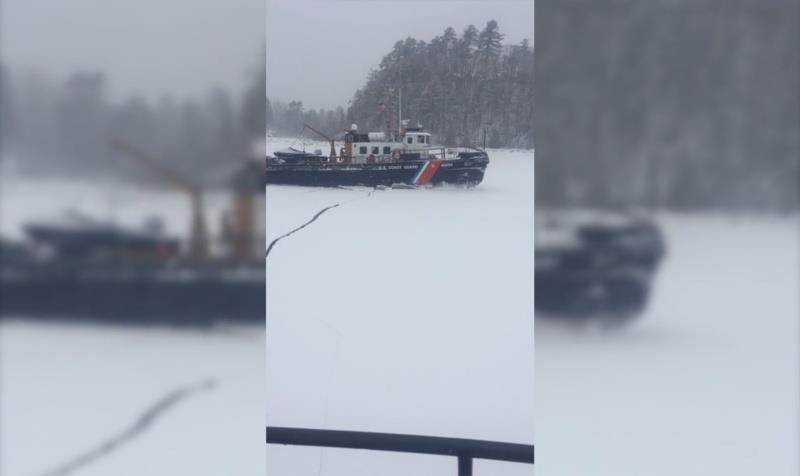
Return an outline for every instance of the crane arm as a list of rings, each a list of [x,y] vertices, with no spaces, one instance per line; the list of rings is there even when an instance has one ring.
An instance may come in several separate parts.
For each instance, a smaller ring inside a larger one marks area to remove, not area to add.
[[[173,185],[184,190],[184,191],[195,196],[198,192],[198,187],[174,169],[157,160],[139,148],[123,142],[114,138],[111,142],[112,149],[122,152],[127,157],[144,166]]]
[[[207,259],[209,238],[204,216],[204,204],[201,189],[174,169],[157,160],[138,148],[113,138],[110,144],[112,149],[122,152],[127,157],[144,166],[182,190],[188,194],[191,201],[192,215],[190,233],[190,252],[192,257],[198,259]]]
[[[329,157],[331,161],[334,161],[336,157],[335,141],[334,140],[318,130],[306,123],[304,123],[304,126],[327,140],[330,144],[330,150]]]
[[[325,134],[306,123],[304,123],[304,127],[305,127],[309,129],[325,139],[330,142],[331,142],[335,141],[329,137]]]

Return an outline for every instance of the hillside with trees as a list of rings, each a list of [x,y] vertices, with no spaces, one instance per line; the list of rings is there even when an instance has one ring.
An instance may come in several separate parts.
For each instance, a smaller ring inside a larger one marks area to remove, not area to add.
[[[279,100],[267,101],[266,121],[269,133],[288,136],[295,136],[302,131],[304,123],[310,124],[332,136],[344,130],[348,126],[346,113],[343,107],[338,107],[334,110],[318,109],[305,109],[302,100],[293,100],[287,103]]]
[[[573,205],[607,207],[647,206],[685,210],[703,208],[797,210],[800,175],[800,137],[798,4],[797,0],[655,0],[644,2],[629,0],[537,0],[536,95],[536,205]]]
[[[356,122],[362,129],[384,131],[390,118],[396,128],[398,91],[402,89],[402,116],[414,123],[421,123],[447,145],[464,145],[481,143],[484,129],[487,135],[487,145],[493,147],[533,147],[533,49],[527,39],[516,45],[507,45],[496,21],[492,20],[481,30],[470,24],[460,35],[452,28],[445,29],[443,33],[428,42],[412,38],[397,41],[392,50],[382,58],[378,67],[370,72],[365,85],[356,91],[347,112],[341,107],[334,110],[305,110],[301,101],[295,100],[288,103],[273,101],[268,107],[268,128],[279,134],[298,134],[304,121],[333,134]]]
[[[402,116],[414,123],[420,123],[438,135],[446,145],[462,145],[480,143],[484,128],[487,133],[487,145],[493,147],[533,147],[533,50],[527,39],[516,45],[503,45],[504,37],[496,21],[490,20],[481,31],[471,24],[459,36],[452,27],[428,42],[411,38],[396,42],[392,51],[383,57],[378,68],[371,72],[365,86],[356,91],[347,115],[348,121],[363,124],[371,129],[382,130],[387,126],[384,111],[388,106],[387,91],[402,89]]]
[[[203,98],[178,100],[167,94],[154,101],[135,95],[121,101],[111,100],[108,93],[110,79],[103,73],[88,71],[77,72],[62,80],[44,75],[0,69],[0,117],[3,161],[15,160],[17,170],[24,173],[86,177],[121,175],[132,180],[153,180],[152,174],[138,166],[115,157],[109,146],[111,139],[119,139],[142,148],[197,181],[203,181],[249,155],[253,139],[263,137],[265,101],[265,67],[254,70],[248,89],[239,98],[222,88],[214,88]]]

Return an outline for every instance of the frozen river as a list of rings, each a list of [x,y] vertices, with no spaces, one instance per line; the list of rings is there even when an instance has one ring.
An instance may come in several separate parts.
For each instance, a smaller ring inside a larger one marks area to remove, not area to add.
[[[533,407],[533,153],[526,151],[490,151],[491,160],[484,183],[474,189],[448,187],[425,190],[317,189],[277,186],[267,187],[268,242],[308,220],[321,209],[337,204],[310,225],[276,244],[267,259],[267,417],[270,425],[415,434],[532,443],[534,434]],[[267,462],[268,474],[353,476],[360,475],[438,475],[455,473],[456,458],[328,449],[269,446]],[[530,465],[475,461],[476,474],[530,474]]]
[[[263,474],[263,406],[264,400],[263,327],[229,328],[205,331],[66,325],[42,325],[13,321],[1,323],[0,332],[0,373],[2,380],[0,391],[0,474],[12,476],[45,475],[85,454],[127,429],[158,401],[171,392],[211,380],[215,386],[190,393],[170,407],[141,432],[107,454],[69,474],[89,475],[176,475]]]
[[[536,442],[539,474],[688,475],[797,475],[800,328],[797,290],[800,286],[798,219],[665,214],[657,217],[665,232],[669,254],[656,279],[653,298],[646,313],[628,327],[610,332],[579,331],[550,322],[537,324],[535,366],[532,312],[533,158],[529,151],[493,151],[485,182],[475,189],[403,190],[268,188],[268,241],[306,222],[322,208],[339,203],[310,225],[276,244],[268,259],[268,322],[266,366],[263,327],[205,330],[49,325],[10,321],[0,324],[0,471],[4,475],[42,475],[125,430],[166,394],[211,379],[216,385],[186,394],[137,436],[73,474],[94,475],[185,474],[264,474],[263,414],[272,425],[410,433],[521,442]],[[266,467],[274,475],[444,475],[456,472],[454,458],[325,449],[269,446]],[[63,186],[57,201],[41,193],[35,183],[3,188],[0,216],[3,231],[13,235],[24,217],[58,213],[66,205],[99,213],[112,209],[134,224],[153,211],[176,209],[170,229],[183,230],[186,210],[182,197],[166,196],[158,204],[125,200],[129,191]],[[475,474],[530,475],[530,466],[476,461]]]
[[[175,475],[264,474],[264,326],[191,329],[97,326],[69,324],[39,324],[19,319],[1,321],[0,325],[0,475],[31,476],[52,474],[102,475]],[[100,219],[111,219],[130,226],[138,226],[152,214],[163,216],[167,233],[185,237],[189,224],[189,203],[185,196],[171,191],[146,189],[115,183],[67,182],[56,180],[20,180],[4,174],[0,183],[0,233],[16,239],[22,235],[21,226],[29,220],[50,220],[70,208]],[[210,229],[216,232],[220,211],[227,206],[228,194],[212,193],[207,196]],[[206,382],[214,382],[208,389],[200,386]]]
[[[540,474],[637,476],[754,475],[792,476],[798,474],[798,407],[800,403],[800,333],[798,304],[800,224],[796,218],[776,218],[662,215],[658,217],[666,236],[669,255],[657,277],[649,309],[636,323],[615,332],[581,332],[546,322],[536,322],[536,400],[537,468]]]

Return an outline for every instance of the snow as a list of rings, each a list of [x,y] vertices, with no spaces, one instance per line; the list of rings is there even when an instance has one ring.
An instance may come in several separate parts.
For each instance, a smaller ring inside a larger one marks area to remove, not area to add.
[[[267,187],[267,242],[306,222],[320,209],[340,202],[307,227],[276,244],[267,260],[267,413],[268,425],[416,434],[533,443],[533,154],[490,150],[491,160],[484,183],[473,189],[450,187],[417,190],[323,189],[280,186]],[[269,445],[267,463],[268,474],[363,475],[454,474],[456,458]],[[494,474],[530,474],[530,465],[476,461],[475,469],[495,467]],[[273,142],[267,147],[282,148],[285,144]]]
[[[537,470],[543,474],[580,475],[588,474],[689,476],[714,474],[794,476],[800,472],[797,456],[800,391],[800,311],[798,307],[800,228],[797,217],[738,217],[666,214],[657,217],[665,233],[669,254],[657,276],[650,307],[632,326],[612,332],[573,329],[548,321],[536,320],[536,396]]]
[[[57,466],[130,425],[142,411],[173,389],[215,377],[219,385],[183,400],[128,445],[76,473],[81,475],[170,474],[264,474],[263,414],[269,424],[535,442],[539,474],[690,475],[797,475],[800,334],[798,297],[800,252],[799,217],[779,217],[659,214],[669,253],[656,279],[653,298],[646,313],[626,328],[609,331],[571,328],[551,321],[537,321],[535,369],[532,313],[533,163],[530,151],[495,150],[484,183],[474,189],[448,188],[425,190],[316,189],[268,187],[268,242],[304,223],[323,207],[341,202],[310,225],[276,244],[268,259],[268,321],[266,365],[262,326],[202,330],[74,325],[5,321],[0,324],[0,474],[37,475]],[[184,233],[188,224],[188,205],[181,195],[105,185],[2,180],[0,207],[0,232],[17,236],[23,220],[54,215],[69,206],[136,225],[151,212],[168,213],[167,230]],[[439,475],[455,473],[455,458],[269,445],[266,450],[268,475]],[[528,465],[477,460],[474,474],[531,475]]]
[[[0,453],[0,474],[29,475],[43,474],[89,450],[133,423],[145,409],[172,390],[211,378],[218,382],[215,388],[188,397],[166,413],[129,444],[75,473],[84,476],[99,475],[186,474],[200,475],[237,474],[263,474],[264,456],[263,435],[264,368],[263,364],[264,336],[261,326],[229,328],[205,331],[181,329],[108,327],[59,324],[42,325],[18,321],[4,321],[0,327],[0,336],[2,387],[0,391]]]
[[[174,406],[130,443],[74,473],[82,476],[101,475],[183,474],[204,475],[264,473],[264,326],[214,328],[209,330],[32,323],[17,318],[0,322],[0,475],[41,475],[94,448],[133,424],[141,413],[171,391],[211,378],[217,381],[215,388],[189,396]],[[189,222],[189,202],[183,195],[169,191],[144,189],[116,183],[69,182],[54,180],[33,180],[6,173],[0,176],[0,234],[20,239],[24,222],[58,217],[66,209],[72,208],[101,219],[111,218],[118,223],[137,227],[151,214],[163,215],[168,233],[185,237]],[[211,192],[207,198],[210,229],[216,229],[218,213],[228,205],[228,194]]]

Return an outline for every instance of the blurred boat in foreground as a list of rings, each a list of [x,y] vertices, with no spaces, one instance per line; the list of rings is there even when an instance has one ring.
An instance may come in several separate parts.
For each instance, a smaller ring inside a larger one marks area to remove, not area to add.
[[[222,213],[222,237],[212,240],[206,228],[202,190],[170,169],[133,147],[117,144],[116,148],[152,169],[188,194],[192,211],[188,240],[165,235],[159,218],[149,218],[141,228],[123,226],[72,211],[56,220],[29,222],[23,226],[24,239],[16,241],[0,238],[0,318],[59,320],[86,320],[106,322],[180,324],[209,324],[222,321],[261,322],[265,319],[264,218],[264,177],[260,161],[247,161],[226,183],[232,194],[232,207]]]
[[[608,324],[625,322],[638,315],[645,309],[649,297],[652,280],[666,251],[664,239],[658,226],[652,220],[619,214],[607,214],[558,211],[537,212],[535,266],[535,283],[537,315],[582,321],[593,320]]]
[[[144,231],[121,228],[107,223],[86,220],[83,226],[42,223],[31,224],[26,229],[28,240],[21,242],[3,241],[0,245],[0,316],[54,320],[100,320],[108,322],[188,324],[200,324],[218,321],[264,321],[264,276],[263,263],[228,259],[194,260],[179,254],[179,239],[150,235]]]

